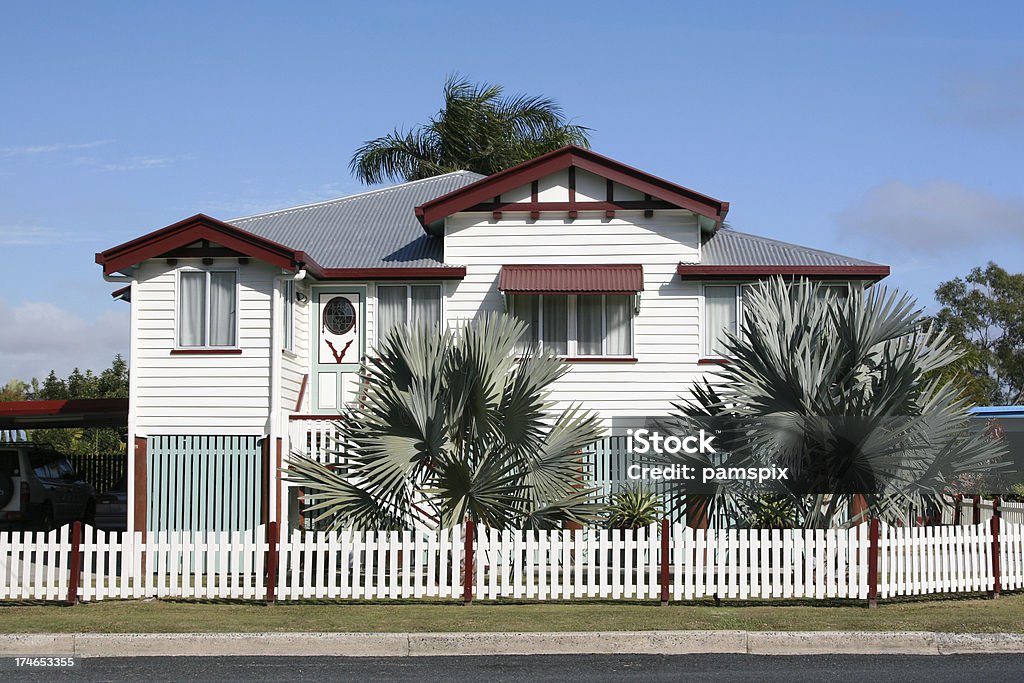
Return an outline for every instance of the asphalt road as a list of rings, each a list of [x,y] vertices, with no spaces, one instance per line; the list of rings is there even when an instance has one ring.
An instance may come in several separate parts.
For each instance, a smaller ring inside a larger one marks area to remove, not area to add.
[[[632,682],[698,680],[702,683],[725,681],[761,682],[766,681],[804,682],[890,680],[903,683],[990,680],[1003,681],[1024,680],[1024,656],[1019,654],[1001,655],[887,656],[767,656],[710,654],[665,656],[644,655],[423,657],[380,658],[308,657],[179,657],[78,659],[72,669],[34,671],[12,668],[11,662],[3,662],[0,678],[5,681],[209,681],[218,683],[264,681],[443,681],[447,683],[518,681],[627,681]]]

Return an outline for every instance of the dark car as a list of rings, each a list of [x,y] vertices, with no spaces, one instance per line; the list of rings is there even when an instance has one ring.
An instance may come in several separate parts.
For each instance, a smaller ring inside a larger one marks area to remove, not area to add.
[[[105,492],[97,496],[95,519],[95,527],[110,531],[125,531],[127,526],[127,487],[126,478],[122,478]]]
[[[0,525],[8,527],[42,529],[47,530],[76,519],[92,524],[95,516],[96,502],[93,486],[81,479],[66,456],[46,446],[28,443],[0,443]]]

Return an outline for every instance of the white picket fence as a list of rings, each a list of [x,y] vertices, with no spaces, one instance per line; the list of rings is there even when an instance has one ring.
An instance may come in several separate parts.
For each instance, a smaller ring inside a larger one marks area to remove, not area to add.
[[[815,530],[759,530],[755,529],[703,530],[674,524],[670,529],[668,554],[670,600],[690,600],[713,596],[730,599],[807,598],[864,598],[867,594],[867,555],[866,528]],[[476,598],[572,599],[576,598],[655,599],[661,595],[662,548],[658,524],[632,533],[613,530],[589,530],[536,532],[481,530],[478,538],[475,589]]]
[[[868,523],[849,529],[803,530],[707,530],[670,525],[666,552],[659,525],[630,532],[591,529],[544,531],[478,529],[473,543],[472,594],[475,599],[573,600],[578,599],[660,599],[665,578],[669,599],[868,599],[870,547]],[[332,599],[461,599],[464,594],[465,533],[461,527],[437,531],[291,531],[272,547],[263,526],[247,531],[199,532],[107,533],[84,526],[80,545],[78,596],[83,601],[153,597],[160,598],[266,600],[271,580],[277,600]],[[925,594],[990,591],[994,588],[991,523],[935,527],[880,527],[878,546],[878,596],[882,598]],[[70,526],[49,532],[0,532],[0,600],[65,600],[69,594],[72,547]],[[999,537],[1000,583],[1003,590],[1024,589],[1024,525],[1001,521]]]
[[[351,531],[333,532],[292,530],[290,536],[281,538],[278,573],[277,597],[282,600],[296,600],[313,598],[344,599],[462,598],[463,531],[460,526],[434,532],[412,531]]]

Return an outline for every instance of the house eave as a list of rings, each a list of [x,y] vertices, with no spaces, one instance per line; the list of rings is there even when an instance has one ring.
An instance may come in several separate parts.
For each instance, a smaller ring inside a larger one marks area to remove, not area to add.
[[[890,275],[890,267],[883,265],[802,266],[786,265],[703,265],[682,263],[677,266],[677,274],[684,279],[714,279],[742,277],[766,277],[773,276],[810,277],[828,279],[857,279],[877,281]]]

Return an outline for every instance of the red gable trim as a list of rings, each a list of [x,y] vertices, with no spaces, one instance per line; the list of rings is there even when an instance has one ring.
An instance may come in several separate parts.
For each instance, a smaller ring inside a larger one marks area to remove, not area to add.
[[[439,267],[354,268],[322,269],[317,275],[318,279],[329,280],[402,280],[416,279],[431,280],[460,280],[466,277],[466,266],[441,266]]]
[[[500,272],[499,289],[503,291],[526,293],[569,292],[580,294],[631,294],[643,290],[643,271],[641,265],[632,264],[566,265],[504,265]]]
[[[681,277],[695,279],[745,276],[758,277],[778,275],[783,276],[801,276],[833,278],[859,278],[873,280],[879,280],[890,275],[890,266],[878,265],[819,266],[796,266],[774,265],[753,266],[731,265],[701,265],[679,264],[676,271]]]
[[[527,184],[565,168],[580,168],[637,190],[658,199],[720,222],[728,212],[728,204],[662,179],[580,147],[567,146],[492,175],[416,207],[416,215],[425,227],[455,213],[494,199],[502,193]]]
[[[320,270],[304,254],[203,214],[198,214],[184,220],[107,250],[96,254],[96,262],[104,267],[104,274],[112,274],[175,249],[203,239],[213,241],[237,252],[285,269],[294,271],[308,264],[313,270]]]

